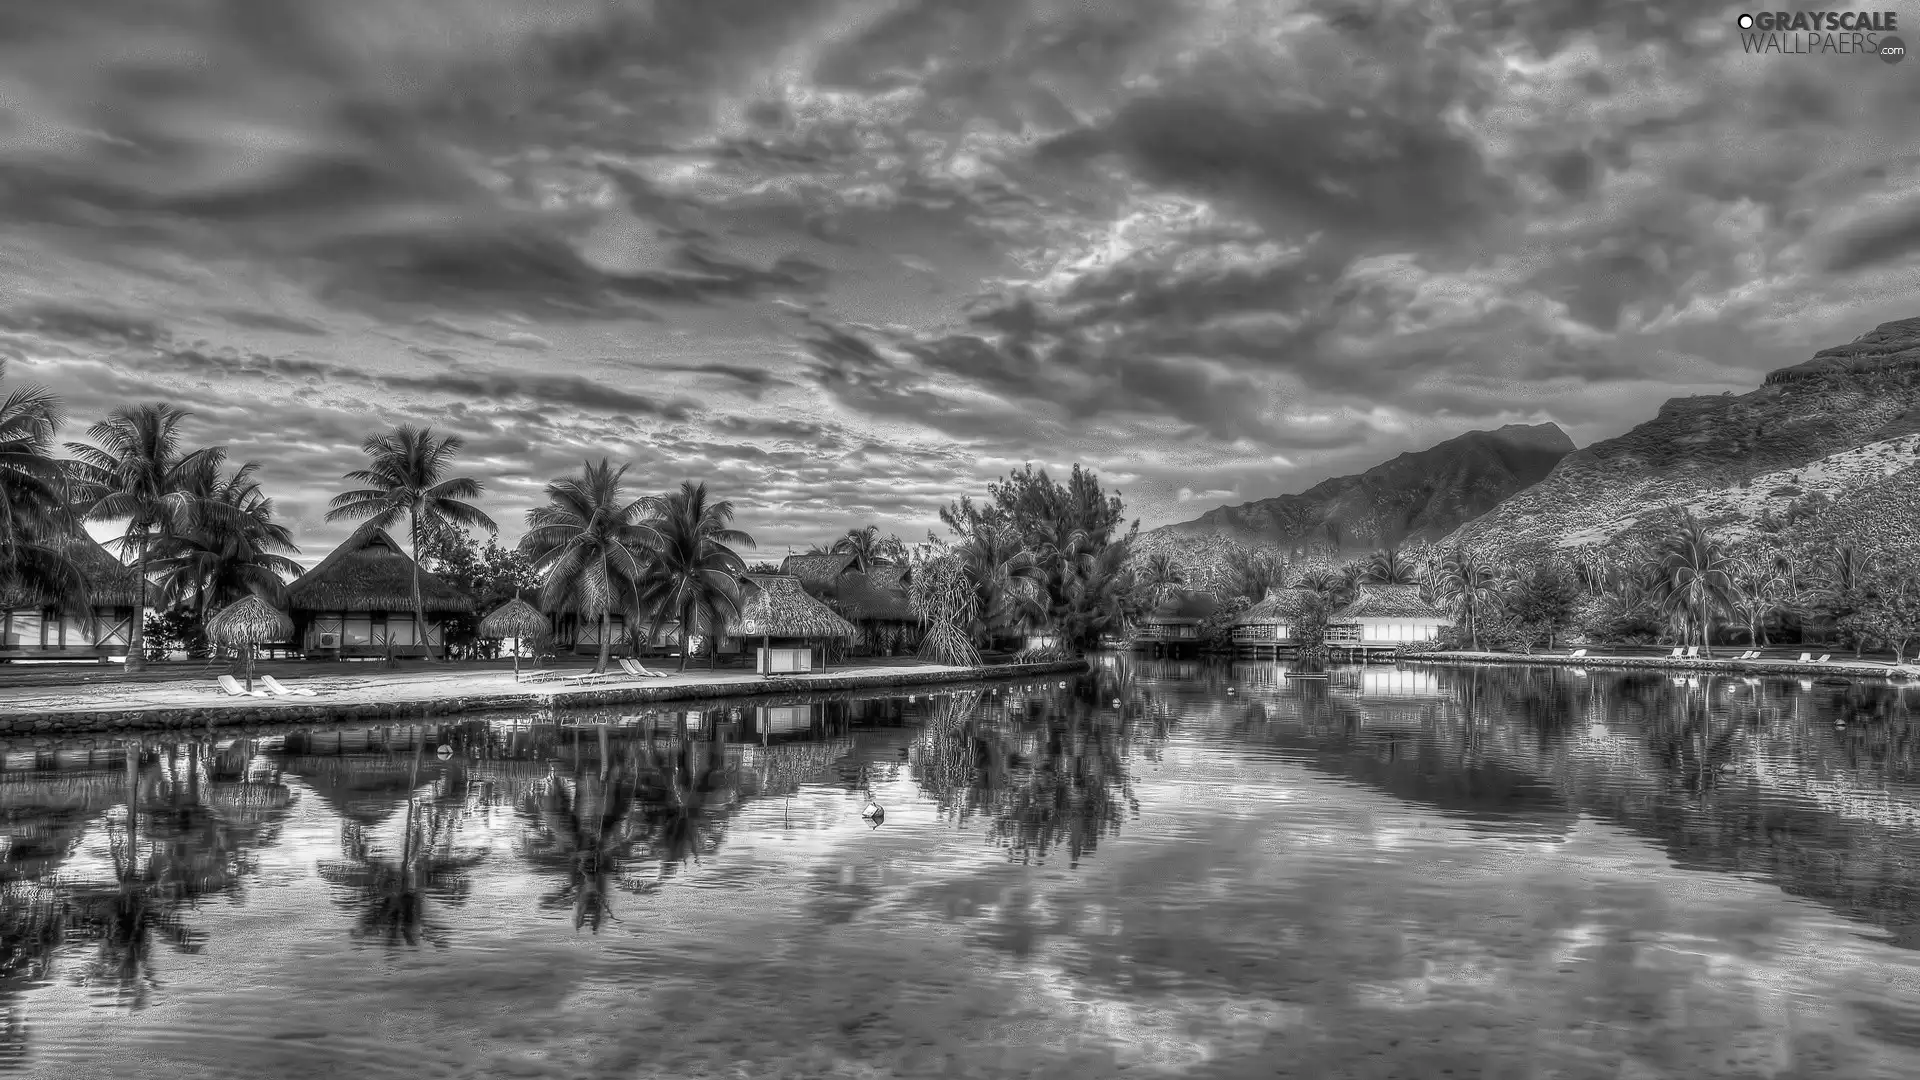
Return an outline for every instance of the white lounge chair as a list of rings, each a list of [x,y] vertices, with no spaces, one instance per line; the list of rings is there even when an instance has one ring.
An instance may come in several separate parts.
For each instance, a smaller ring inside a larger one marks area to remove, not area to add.
[[[560,677],[562,681],[574,683],[582,683],[602,681],[611,677],[611,673],[589,671],[580,673],[564,675]]]
[[[1588,650],[1583,648],[1573,651],[1569,654],[1570,658],[1582,658],[1587,656]]]
[[[1758,650],[1749,650],[1739,657],[1740,660],[1748,660],[1757,659],[1760,654]]]
[[[1679,659],[1683,657],[1684,649],[1677,647],[1672,650],[1672,651],[1668,658],[1671,659]]]
[[[1822,654],[1815,663],[1825,664],[1831,661],[1832,654]]]
[[[518,678],[518,682],[536,682],[551,681],[560,677],[560,673],[550,669],[524,672]]]
[[[1796,662],[1802,664],[1813,663],[1812,654],[1810,653],[1803,652]]]
[[[647,668],[637,660],[629,658],[621,658],[618,662],[623,670],[628,674],[637,678],[662,678],[667,677],[666,673],[653,671]]]
[[[1684,658],[1690,660],[1699,659],[1699,646],[1691,646],[1686,648]]]
[[[270,696],[265,690],[249,690],[245,688],[230,674],[223,674],[218,677],[218,685],[228,696],[241,696],[266,697]]]
[[[268,692],[274,696],[298,696],[313,697],[318,696],[317,692],[308,688],[291,688],[281,684],[273,675],[265,675],[260,680]]]

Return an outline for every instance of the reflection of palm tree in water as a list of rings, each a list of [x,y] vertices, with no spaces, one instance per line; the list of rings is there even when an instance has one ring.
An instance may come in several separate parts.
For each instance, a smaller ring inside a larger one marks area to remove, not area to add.
[[[352,936],[393,945],[447,944],[447,928],[430,919],[428,900],[455,905],[463,903],[471,888],[470,870],[484,860],[486,853],[461,853],[453,844],[459,822],[465,817],[465,807],[408,797],[401,848],[397,859],[381,856],[362,822],[348,821],[342,827],[343,860],[322,862],[318,868],[323,879],[345,890],[344,904],[357,912]],[[417,781],[426,738],[417,740],[412,777]]]
[[[725,742],[716,735],[695,747],[683,714],[676,719],[676,738],[666,746],[656,744],[650,731],[643,751],[645,768],[639,793],[638,838],[658,864],[661,881],[680,864],[716,850],[721,840],[725,813],[736,800],[735,775],[727,759]]]
[[[636,787],[628,754],[611,755],[608,727],[599,727],[600,767],[571,780],[555,775],[523,796],[522,807],[538,831],[526,841],[525,858],[538,867],[565,871],[566,882],[540,899],[543,909],[571,907],[575,929],[585,926],[597,933],[603,918],[613,918],[607,896],[634,839],[627,818],[634,804]]]
[[[968,692],[936,700],[928,725],[913,748],[913,777],[933,797],[943,813],[963,822],[977,812],[990,817],[989,837],[1022,863],[1043,858],[1052,847],[1066,846],[1071,866],[1094,849],[1100,835],[1116,833],[1126,809],[1137,809],[1124,759],[1132,734],[1125,718],[1096,717],[1081,700],[1058,701],[1038,733],[1016,719],[981,716],[981,698]]]

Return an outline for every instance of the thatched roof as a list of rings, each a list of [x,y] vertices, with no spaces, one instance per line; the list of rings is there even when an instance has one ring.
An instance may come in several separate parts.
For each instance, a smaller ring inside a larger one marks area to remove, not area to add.
[[[1244,625],[1290,623],[1300,618],[1306,608],[1316,600],[1316,594],[1306,589],[1291,588],[1274,591],[1261,601],[1251,607],[1235,620],[1235,625]]]
[[[125,564],[91,536],[83,532],[67,542],[67,554],[84,575],[88,583],[91,602],[97,607],[133,607],[140,603],[140,578],[136,569]],[[35,606],[35,599],[17,591],[0,592],[0,609]]]
[[[1354,599],[1339,612],[1337,619],[1404,619],[1449,621],[1448,616],[1425,601],[1422,596],[1420,586],[1409,584],[1364,584],[1357,587]]]
[[[757,588],[744,589],[739,617],[728,617],[726,634],[736,637],[830,637],[851,638],[856,634],[852,625],[825,605],[808,594],[797,576],[751,574],[744,578]]]
[[[479,622],[479,633],[484,637],[515,638],[535,637],[547,633],[550,628],[548,619],[531,604],[516,597],[496,609]]]
[[[1152,623],[1182,622],[1199,621],[1214,613],[1220,604],[1210,593],[1188,592],[1178,595],[1162,605],[1151,614],[1146,621]]]
[[[411,611],[411,575],[415,563],[389,533],[370,524],[363,526],[312,569],[301,575],[288,588],[289,609],[296,611],[317,612]],[[472,611],[473,598],[428,571],[420,576],[425,609],[429,615]]]
[[[848,571],[855,559],[851,554],[838,553],[834,554],[807,554],[786,556],[781,565],[781,574],[797,577],[808,592],[817,595],[832,592],[839,582],[840,576]]]
[[[834,597],[835,605],[843,616],[856,620],[891,621],[911,622],[917,621],[908,592],[901,580],[904,568],[893,566],[876,566],[866,573],[851,571],[841,576]]]
[[[256,644],[287,641],[293,634],[293,624],[289,617],[258,596],[249,596],[224,608],[208,622],[205,629],[210,641],[224,645]]]

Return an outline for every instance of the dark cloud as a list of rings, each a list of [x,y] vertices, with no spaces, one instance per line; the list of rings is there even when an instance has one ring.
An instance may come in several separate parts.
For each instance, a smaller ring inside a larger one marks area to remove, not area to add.
[[[308,336],[321,337],[327,336],[328,332],[325,327],[313,321],[275,313],[242,309],[218,309],[213,314],[237,326],[253,329],[261,329]]]
[[[372,379],[382,388],[474,400],[501,401],[517,398],[531,400],[538,407],[567,406],[600,412],[616,410],[636,415],[674,420],[686,419],[691,415],[692,403],[660,400],[654,397],[614,387],[580,376],[445,373],[425,375],[378,375]]]
[[[1892,212],[1874,216],[1839,233],[1828,244],[1824,259],[1825,269],[1835,273],[1849,273],[1907,259],[1920,249],[1920,202],[1909,202]]]
[[[0,311],[0,329],[33,333],[79,342],[110,347],[150,345],[166,337],[167,333],[161,323],[149,318],[119,313],[104,307],[86,307],[57,304],[35,304]]]

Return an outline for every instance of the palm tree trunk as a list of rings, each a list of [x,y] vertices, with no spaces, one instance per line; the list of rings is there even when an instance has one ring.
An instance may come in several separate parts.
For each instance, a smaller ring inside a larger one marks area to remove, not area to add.
[[[410,512],[409,516],[412,559],[411,588],[416,644],[427,645],[427,657],[432,658],[431,646],[427,644],[429,638],[426,625],[421,584],[421,573],[419,545],[419,515]]]
[[[681,639],[682,647],[680,659],[679,672],[683,673],[687,672],[692,636],[692,605],[683,605],[681,623]]]
[[[145,670],[146,664],[144,654],[144,622],[149,598],[148,559],[150,544],[149,539],[143,535],[139,545],[139,554],[136,561],[140,586],[139,601],[134,613],[130,630],[128,655],[124,670],[128,672],[137,672]]]
[[[603,673],[607,670],[611,653],[611,632],[610,609],[603,609],[600,615],[600,638],[597,664],[594,670],[598,673]]]

